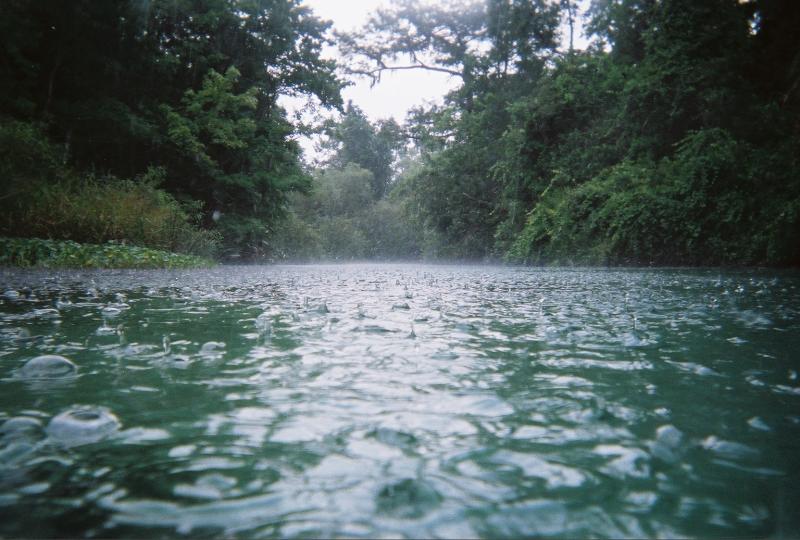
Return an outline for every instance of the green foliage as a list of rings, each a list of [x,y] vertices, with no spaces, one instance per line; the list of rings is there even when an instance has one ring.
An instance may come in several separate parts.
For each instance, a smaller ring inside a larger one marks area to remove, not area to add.
[[[0,180],[3,186],[3,198],[8,197],[13,190],[10,186],[20,190],[30,179],[39,178],[50,178],[57,179],[64,174],[59,149],[51,143],[43,129],[43,125],[32,122],[21,121],[0,116]]]
[[[112,240],[171,251],[213,257],[219,250],[221,241],[219,233],[198,228],[201,206],[195,202],[180,203],[172,196],[158,187],[164,180],[164,170],[153,167],[134,180],[90,176],[79,177],[57,160],[58,148],[50,142],[37,126],[26,122],[8,121],[0,124],[0,157],[4,158],[0,167],[5,180],[0,194],[4,209],[0,222],[0,234],[7,236],[49,238],[91,243],[104,243]]]
[[[110,242],[104,245],[82,244],[70,240],[61,241],[37,239],[0,238],[0,265],[47,268],[163,268],[174,269],[210,267],[214,264],[210,259],[189,255],[181,255],[164,251]]]
[[[800,264],[800,157],[800,112],[798,34],[791,29],[800,24],[800,8],[786,0],[739,2],[732,0],[593,0],[588,30],[596,41],[586,52],[553,53],[559,9],[571,18],[571,2],[489,1],[460,8],[442,6],[428,13],[409,1],[380,14],[344,45],[353,58],[362,60],[356,71],[378,76],[410,53],[413,68],[439,70],[461,78],[462,85],[440,106],[413,111],[407,130],[416,141],[422,164],[406,180],[404,214],[425,256],[484,259],[501,256],[513,262],[583,264]]]
[[[327,169],[319,172],[308,195],[295,194],[291,199],[291,207],[287,218],[279,225],[271,241],[271,251],[273,258],[281,260],[354,260],[371,258],[394,259],[416,258],[419,254],[417,246],[417,235],[411,225],[404,207],[406,200],[403,195],[392,193],[376,202],[373,197],[373,176],[371,172],[351,163],[340,169]]]
[[[350,102],[340,122],[331,122],[326,129],[329,139],[327,145],[336,151],[328,166],[341,169],[351,163],[372,172],[371,184],[374,198],[379,199],[387,193],[393,175],[392,165],[402,148],[402,139],[399,126],[393,120],[379,121],[375,125],[371,124],[362,111]]]
[[[157,170],[153,170],[137,180],[124,180],[111,177],[72,179],[54,184],[45,182],[28,185],[7,203],[7,210],[0,225],[4,234],[71,240],[93,243],[103,243],[110,240],[125,241],[138,245],[213,258],[219,249],[221,241],[218,232],[201,230],[196,225],[200,206],[195,203],[180,204],[170,195],[153,184],[162,174]]]
[[[271,238],[271,248],[270,253],[273,260],[283,261],[287,260],[298,261],[308,261],[319,260],[323,258],[322,238],[320,232],[317,227],[301,218],[293,207],[286,215]]]
[[[42,182],[59,183],[62,168],[80,172],[80,176],[135,178],[153,167],[164,171],[163,189],[179,200],[198,200],[191,213],[202,213],[201,226],[219,229],[225,244],[224,255],[254,258],[264,254],[267,238],[283,214],[288,191],[306,189],[310,181],[299,163],[300,149],[291,137],[294,129],[277,103],[279,94],[315,95],[323,106],[339,106],[341,81],[334,75],[335,63],[319,58],[327,26],[296,0],[262,0],[238,2],[227,0],[129,0],[109,2],[44,0],[37,2],[12,0],[0,4],[0,116],[41,126],[37,140],[52,142],[51,174],[39,175]],[[2,142],[1,151],[16,172],[24,172],[29,153],[22,144],[20,152]],[[226,218],[216,222],[211,216],[220,212]],[[24,133],[19,132],[14,140],[24,141]]]
[[[796,240],[800,231],[800,186],[794,157],[787,154],[775,156],[775,151],[765,152],[735,140],[725,130],[711,129],[690,134],[680,143],[676,155],[657,162],[623,162],[604,171],[586,183],[576,186],[555,182],[546,190],[530,214],[523,230],[510,249],[507,257],[511,262],[542,263],[695,265],[702,264],[797,264],[800,253]],[[774,170],[772,179],[763,175],[762,170]]]

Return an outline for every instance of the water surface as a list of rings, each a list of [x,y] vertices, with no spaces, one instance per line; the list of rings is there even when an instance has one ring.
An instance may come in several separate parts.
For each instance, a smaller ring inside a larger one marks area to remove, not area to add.
[[[348,537],[665,537],[798,536],[800,500],[800,279],[797,274],[760,271],[542,269],[409,265],[226,267],[201,271],[0,272],[0,536],[25,537]]]

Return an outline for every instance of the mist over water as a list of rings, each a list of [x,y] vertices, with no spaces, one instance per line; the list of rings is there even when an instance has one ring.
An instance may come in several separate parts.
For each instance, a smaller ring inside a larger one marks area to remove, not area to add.
[[[800,274],[771,271],[544,269],[468,266],[365,264],[215,268],[211,270],[56,272],[3,270],[0,279],[0,537],[159,537],[176,535],[258,537],[556,537],[797,536],[800,482]]]

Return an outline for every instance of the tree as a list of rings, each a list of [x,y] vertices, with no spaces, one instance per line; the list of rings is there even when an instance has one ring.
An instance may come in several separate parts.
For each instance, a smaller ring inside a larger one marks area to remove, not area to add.
[[[290,138],[293,128],[276,102],[281,93],[315,95],[324,106],[339,106],[341,81],[334,75],[335,63],[320,57],[327,26],[296,0],[170,0],[103,2],[80,0],[74,2],[9,0],[0,6],[0,113],[22,120],[44,120],[51,139],[64,148],[64,159],[77,168],[133,177],[156,165],[166,169],[165,188],[179,196],[203,201],[207,226],[215,226],[211,213],[219,210],[225,218],[219,222],[233,253],[248,257],[262,253],[264,241],[281,214],[286,192],[309,184],[299,164],[299,148]]]
[[[392,166],[396,158],[400,154],[404,142],[400,127],[392,120],[380,120],[374,126],[358,107],[349,102],[341,121],[328,123],[327,132],[330,140],[329,145],[336,151],[329,163],[330,166],[342,168],[350,163],[358,165],[372,173],[372,188],[374,196],[377,200],[386,194],[392,179],[393,171]]]

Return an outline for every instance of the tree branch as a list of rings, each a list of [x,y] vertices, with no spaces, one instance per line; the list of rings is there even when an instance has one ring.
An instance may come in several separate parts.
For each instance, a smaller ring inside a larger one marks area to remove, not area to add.
[[[416,63],[408,65],[386,65],[383,61],[378,60],[378,67],[373,69],[361,68],[350,68],[347,70],[354,74],[367,76],[373,79],[373,83],[379,81],[381,73],[385,71],[392,71],[413,70],[418,69],[443,73],[461,78],[463,81],[464,76],[462,72],[452,69],[436,66],[426,64],[417,60]]]

